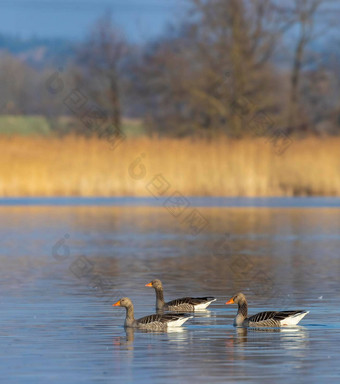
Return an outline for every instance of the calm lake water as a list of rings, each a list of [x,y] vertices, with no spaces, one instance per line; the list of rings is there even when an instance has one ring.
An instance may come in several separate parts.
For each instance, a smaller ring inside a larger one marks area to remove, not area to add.
[[[20,206],[2,201],[0,229],[1,242],[0,253],[0,323],[0,383],[188,383],[293,383],[339,383],[340,373],[340,207],[339,200],[319,200],[315,201],[291,199],[251,208],[248,203],[212,204],[193,204],[185,209],[159,206],[133,204],[127,200],[124,204],[93,204],[73,206],[55,205]],[[154,290],[143,286],[156,276],[164,282],[166,300],[186,296],[212,295],[218,299],[207,311],[198,313],[178,331],[165,333],[125,332],[123,325],[126,310],[111,305],[123,295],[133,299],[137,318],[154,312],[155,297]],[[296,328],[255,330],[235,329],[232,325],[237,307],[223,304],[239,290],[247,295],[250,314],[273,309],[305,309],[311,311]]]

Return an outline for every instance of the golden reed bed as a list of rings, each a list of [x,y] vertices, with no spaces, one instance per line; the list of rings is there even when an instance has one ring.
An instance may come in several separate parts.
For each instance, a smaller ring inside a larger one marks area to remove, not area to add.
[[[11,137],[1,136],[0,141],[0,196],[134,196],[169,195],[177,191],[183,195],[194,196],[275,196],[340,195],[340,138],[294,140],[282,156],[276,153],[271,143],[264,139],[231,140],[223,137],[210,141],[187,139],[169,139],[147,138],[125,139],[114,150],[106,140],[88,139],[73,136],[64,138],[22,137]]]

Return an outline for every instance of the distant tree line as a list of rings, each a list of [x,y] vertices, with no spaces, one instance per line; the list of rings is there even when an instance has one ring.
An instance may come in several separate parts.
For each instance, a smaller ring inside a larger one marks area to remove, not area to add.
[[[125,40],[122,33],[113,25],[109,16],[102,17],[93,27],[85,41],[74,46],[73,55],[61,72],[70,89],[77,89],[87,96],[100,112],[108,118],[116,128],[120,128],[122,116],[137,117],[143,119],[148,132],[174,136],[184,136],[192,134],[209,137],[223,133],[233,137],[241,137],[247,135],[266,135],[269,128],[275,125],[288,133],[325,135],[340,133],[340,101],[339,30],[338,19],[340,8],[333,0],[290,0],[283,2],[272,0],[187,0],[190,6],[186,20],[168,29],[161,38],[140,47]],[[53,97],[46,87],[46,80],[56,69],[49,66],[37,69],[18,56],[2,53],[0,63],[0,114],[38,114],[47,116],[52,121],[58,117],[72,114],[60,98]],[[68,129],[82,132],[78,125],[74,123]],[[57,131],[60,127],[55,123],[54,127]]]

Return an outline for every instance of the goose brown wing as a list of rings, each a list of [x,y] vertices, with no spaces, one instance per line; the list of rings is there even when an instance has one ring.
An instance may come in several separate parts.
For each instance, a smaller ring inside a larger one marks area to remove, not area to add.
[[[278,320],[283,320],[289,317],[302,313],[306,312],[302,310],[290,310],[288,311],[284,311],[276,312],[275,318],[273,319]]]
[[[247,319],[251,322],[260,322],[268,320],[280,321],[286,319],[286,318],[303,312],[304,311],[297,310],[293,310],[291,311],[279,311],[281,312],[275,311],[271,311],[261,312],[250,317]]]
[[[213,297],[198,297],[194,298],[188,298],[191,299],[192,306],[193,305],[201,304],[211,301],[216,299]]]
[[[214,300],[214,297],[199,297],[195,298],[189,297],[185,297],[183,298],[175,299],[166,303],[166,305],[171,306],[177,306],[185,304],[194,305],[196,305],[204,303],[209,301]]]
[[[274,319],[275,317],[278,312],[272,311],[267,311],[265,312],[261,312],[254,315],[248,318],[249,322],[260,322],[268,320]]]
[[[188,315],[186,314],[153,314],[141,318],[137,320],[137,322],[143,324],[162,323],[167,323],[173,321],[179,320],[179,319],[184,317],[188,317]]]

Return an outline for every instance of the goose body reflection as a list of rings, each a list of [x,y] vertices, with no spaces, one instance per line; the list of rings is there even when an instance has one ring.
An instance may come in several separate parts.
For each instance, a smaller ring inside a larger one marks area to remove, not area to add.
[[[296,352],[295,355],[303,356],[308,343],[309,334],[306,328],[298,325],[294,327],[286,327],[274,328],[256,327],[252,328],[248,327],[237,327],[235,330],[235,335],[228,340],[228,348],[244,346],[247,344],[260,344],[262,349],[272,349],[275,343],[279,343],[280,349],[283,349]]]

